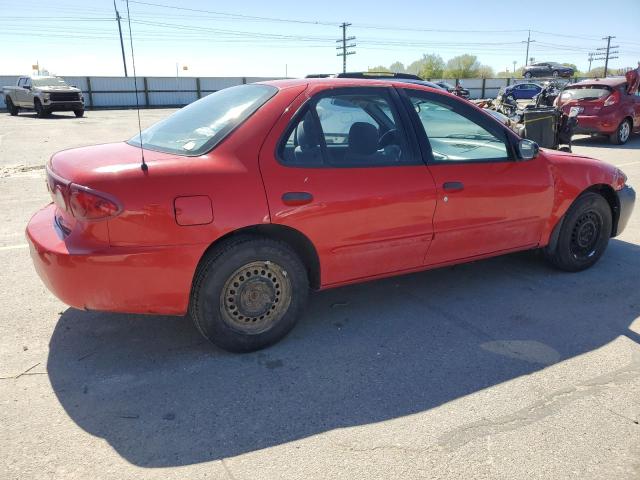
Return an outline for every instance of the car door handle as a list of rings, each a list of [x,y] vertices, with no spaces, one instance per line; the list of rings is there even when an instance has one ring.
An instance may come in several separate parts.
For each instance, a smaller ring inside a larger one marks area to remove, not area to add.
[[[445,182],[442,186],[443,190],[449,192],[453,192],[460,191],[464,189],[464,186],[462,182],[457,181],[453,181],[451,182]]]
[[[313,202],[313,195],[308,192],[287,192],[282,195],[282,200],[285,205],[294,206],[298,206],[307,204]]]

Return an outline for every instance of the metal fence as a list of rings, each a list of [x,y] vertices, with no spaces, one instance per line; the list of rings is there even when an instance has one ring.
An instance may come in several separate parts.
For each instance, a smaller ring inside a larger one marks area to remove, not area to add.
[[[138,101],[142,108],[167,107],[180,107],[221,89],[242,84],[275,79],[271,77],[136,77],[117,77],[63,76],[66,82],[81,89],[85,98],[85,107],[90,108],[128,108],[136,106],[136,83],[138,92]],[[503,78],[476,78],[460,80],[464,87],[470,91],[471,98],[492,98],[497,96],[499,89],[510,84],[534,81],[534,80]],[[0,86],[15,85],[19,76],[0,76]],[[431,81],[446,81],[454,86],[458,79],[431,79]],[[4,96],[0,95],[0,108],[5,109]]]

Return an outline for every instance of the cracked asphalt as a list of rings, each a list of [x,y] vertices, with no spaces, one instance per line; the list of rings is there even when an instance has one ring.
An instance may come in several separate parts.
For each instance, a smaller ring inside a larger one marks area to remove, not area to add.
[[[205,344],[187,319],[85,312],[67,308],[46,290],[33,271],[23,233],[30,215],[48,202],[42,167],[52,153],[62,148],[126,139],[136,131],[135,111],[95,111],[80,120],[62,113],[50,119],[0,114],[0,200],[4,206],[0,234],[0,290],[4,304],[0,314],[0,473],[1,479],[287,479],[314,478],[361,479],[468,478],[505,479],[640,479],[640,209],[636,210],[624,235],[611,241],[603,260],[587,272],[568,274],[549,269],[535,251],[312,294],[307,314],[290,336],[270,349],[247,355],[232,355]],[[615,147],[598,138],[578,137],[574,151],[619,165],[636,187],[640,186],[640,136],[635,136],[625,147]],[[142,111],[143,125],[163,117],[169,110]]]

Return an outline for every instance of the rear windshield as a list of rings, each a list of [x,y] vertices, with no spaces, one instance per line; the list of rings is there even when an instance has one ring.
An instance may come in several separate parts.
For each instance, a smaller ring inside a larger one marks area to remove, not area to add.
[[[210,150],[263,105],[277,92],[277,88],[267,85],[250,84],[227,88],[209,95],[181,109],[165,119],[142,131],[142,146],[147,149],[169,153],[190,156],[202,155]],[[136,135],[127,142],[131,145],[141,146],[140,135]]]
[[[40,78],[32,78],[32,85],[36,87],[53,86],[65,86],[68,84],[64,80],[58,77],[44,77]]]
[[[594,100],[603,98],[607,96],[611,93],[611,89],[607,86],[597,85],[587,85],[583,86],[577,86],[563,91],[561,95],[561,100],[565,101],[574,100]]]

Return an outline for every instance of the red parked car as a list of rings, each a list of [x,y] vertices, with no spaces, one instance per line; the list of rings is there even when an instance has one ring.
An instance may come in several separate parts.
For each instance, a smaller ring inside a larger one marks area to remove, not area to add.
[[[640,95],[635,78],[637,72],[633,71],[625,77],[614,77],[581,81],[567,86],[557,100],[564,113],[568,114],[572,108],[578,108],[578,125],[574,133],[599,134],[604,134],[609,136],[611,142],[615,144],[625,144],[634,130],[640,132]]]
[[[47,182],[54,202],[34,215],[26,229],[34,264],[45,285],[65,303],[81,309],[176,315],[190,314],[202,335],[225,349],[245,352],[271,345],[290,331],[303,310],[309,289],[321,289],[480,259],[521,250],[542,248],[550,262],[563,270],[576,271],[592,266],[604,252],[609,239],[624,230],[636,197],[620,169],[594,159],[539,149],[472,104],[447,93],[417,84],[359,79],[308,79],[267,82],[228,88],[201,99],[127,141],[65,151],[55,154],[47,165]],[[141,146],[146,163],[141,169]]]

